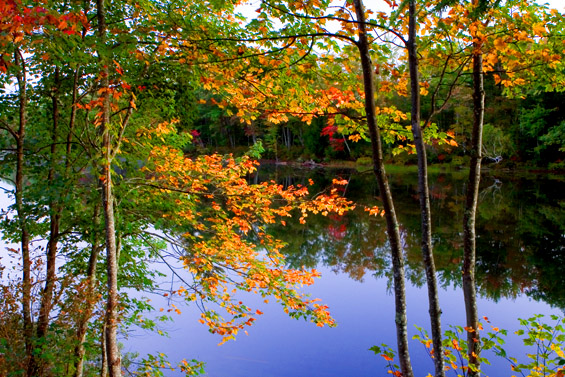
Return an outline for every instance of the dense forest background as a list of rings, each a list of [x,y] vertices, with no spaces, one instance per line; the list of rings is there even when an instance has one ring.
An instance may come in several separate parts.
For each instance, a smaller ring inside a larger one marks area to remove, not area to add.
[[[262,140],[266,150],[262,158],[280,161],[315,162],[358,161],[363,164],[370,162],[370,143],[362,140],[356,143],[348,140],[347,136],[335,132],[324,117],[314,119],[310,124],[294,118],[283,124],[269,124],[260,118],[248,126],[242,126],[237,116],[229,116],[212,102],[203,104],[195,102],[188,112],[182,104],[181,126],[196,136],[191,146],[186,151],[192,153],[220,151],[242,153],[258,140]],[[509,98],[504,95],[500,84],[496,85],[492,76],[486,76],[486,99],[484,141],[485,163],[493,163],[500,168],[534,167],[560,170],[564,168],[565,151],[564,147],[565,95],[561,92],[547,92],[529,93],[523,98]],[[439,130],[454,132],[458,145],[453,147],[429,146],[428,154],[431,163],[451,163],[456,166],[467,166],[469,159],[466,146],[470,143],[471,121],[472,117],[471,82],[462,81],[450,103],[437,117],[436,122]],[[388,163],[414,164],[416,156],[406,153],[393,155],[394,143],[386,147]],[[410,102],[407,97],[391,96],[386,102],[404,112],[409,112]],[[430,103],[424,98],[422,106],[425,117]]]

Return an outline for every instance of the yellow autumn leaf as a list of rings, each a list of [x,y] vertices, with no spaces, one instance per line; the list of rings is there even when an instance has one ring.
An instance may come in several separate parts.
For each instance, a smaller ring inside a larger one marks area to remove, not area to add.
[[[547,32],[545,25],[542,23],[538,23],[533,25],[533,31],[534,35],[545,35]]]
[[[552,344],[551,344],[550,348],[555,352],[556,352],[557,355],[562,358],[565,358],[565,355],[563,351],[558,345]]]
[[[492,65],[492,66],[498,62],[498,58],[496,54],[492,53],[487,55],[485,60],[487,64]]]
[[[349,135],[348,139],[354,142],[359,142],[357,141],[361,140],[361,136],[358,134],[354,134],[356,135]]]
[[[501,51],[505,49],[507,45],[507,43],[502,38],[498,38],[494,40],[494,45],[497,50],[501,50]]]
[[[527,81],[522,78],[517,78],[514,82],[515,85],[524,85],[526,82]]]

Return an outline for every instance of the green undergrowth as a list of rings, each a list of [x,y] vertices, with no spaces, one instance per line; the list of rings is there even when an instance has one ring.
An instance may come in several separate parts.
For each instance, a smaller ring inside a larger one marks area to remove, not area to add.
[[[565,377],[565,317],[552,315],[547,318],[543,315],[539,314],[527,319],[519,319],[521,328],[512,334],[519,337],[528,351],[523,355],[513,355],[507,352],[504,347],[510,336],[508,331],[494,326],[484,317],[484,322],[479,325],[480,343],[480,354],[479,358],[481,365],[489,365],[496,360],[497,365],[502,365],[506,362],[508,366],[507,373],[501,366],[497,371],[497,376],[548,377]],[[481,366],[469,365],[469,356],[467,352],[467,332],[474,330],[458,326],[451,326],[444,334],[443,340],[446,375],[466,377],[471,370],[478,371],[480,376],[488,376],[481,371]],[[379,346],[374,346],[369,349],[384,358],[387,363],[388,373],[397,376],[402,376],[398,366],[395,362],[396,352],[387,345],[383,344]],[[418,341],[425,347],[430,359],[434,357],[432,342],[426,330],[416,327],[420,333],[412,338]],[[418,371],[418,375],[424,375]]]

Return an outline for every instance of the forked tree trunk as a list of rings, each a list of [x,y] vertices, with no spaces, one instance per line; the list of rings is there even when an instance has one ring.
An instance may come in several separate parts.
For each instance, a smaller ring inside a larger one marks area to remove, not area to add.
[[[434,360],[436,377],[445,376],[443,354],[441,323],[441,312],[439,304],[435,264],[433,255],[431,231],[431,215],[427,169],[427,156],[420,123],[420,96],[418,62],[416,46],[416,0],[409,0],[409,34],[406,46],[408,50],[411,87],[411,120],[413,137],[417,153],[418,167],[418,188],[421,216],[421,231],[422,237],[421,246],[428,290],[429,312],[433,344],[435,356]]]
[[[479,344],[478,321],[479,321],[476,297],[475,270],[476,258],[476,231],[475,226],[481,170],[482,150],[482,139],[484,112],[484,101],[485,97],[483,79],[482,46],[480,42],[473,42],[473,122],[470,169],[466,192],[464,219],[464,249],[463,274],[463,289],[466,315],[467,341],[470,369],[468,373],[469,377],[479,377],[478,370],[480,366],[479,355],[480,349]]]
[[[102,206],[104,214],[107,258],[107,288],[106,327],[106,349],[109,373],[109,377],[121,377],[121,361],[117,338],[118,316],[118,293],[117,274],[118,268],[115,225],[113,190],[111,168],[112,156],[110,130],[110,107],[109,86],[109,60],[105,51],[99,51],[99,55],[102,60],[101,87],[103,99],[101,123],[99,127],[102,140],[101,148],[103,156],[99,182],[102,190]],[[104,48],[106,43],[106,26],[104,0],[97,0],[98,36],[100,45]]]
[[[373,169],[376,177],[383,204],[387,226],[387,232],[390,245],[393,268],[393,274],[395,301],[395,317],[399,363],[403,377],[414,377],[409,354],[406,309],[404,262],[398,223],[395,212],[393,200],[385,170],[380,134],[376,120],[374,72],[368,46],[367,35],[365,24],[364,8],[361,0],[354,0],[354,4],[358,23],[358,30],[359,40],[357,44],[360,54],[363,77],[363,82],[365,97],[365,107],[372,148]]]

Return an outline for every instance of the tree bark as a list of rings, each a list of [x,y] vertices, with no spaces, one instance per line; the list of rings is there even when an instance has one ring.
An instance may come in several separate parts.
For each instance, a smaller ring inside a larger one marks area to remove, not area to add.
[[[118,294],[117,275],[118,267],[116,241],[113,190],[111,171],[111,166],[110,153],[111,151],[109,129],[106,129],[103,136],[103,142],[102,147],[106,156],[106,160],[102,167],[100,183],[102,190],[102,204],[104,212],[106,241],[107,261],[108,296],[106,312],[106,334],[107,354],[110,374],[110,377],[117,377],[121,376],[121,361],[117,338],[118,315],[117,311],[118,303]],[[105,106],[104,113],[109,115],[109,107]],[[109,127],[109,122],[101,127]]]
[[[469,377],[479,377],[480,362],[478,358],[480,350],[479,344],[478,321],[479,321],[476,297],[475,270],[476,258],[476,229],[475,225],[481,172],[482,148],[482,139],[484,112],[484,102],[485,96],[483,78],[482,46],[481,42],[474,41],[473,46],[473,122],[470,169],[466,192],[466,196],[463,228],[464,234],[463,288],[466,316],[468,353],[470,369],[468,373]]]
[[[19,94],[19,123],[18,130],[16,134],[16,165],[15,188],[15,195],[16,209],[21,233],[20,238],[20,244],[22,255],[22,280],[22,311],[25,345],[27,364],[27,375],[31,376],[29,367],[34,364],[33,347],[33,323],[31,309],[31,290],[32,286],[31,275],[31,262],[29,245],[30,241],[30,237],[27,225],[27,215],[25,210],[23,201],[24,181],[24,146],[27,122],[27,78],[25,61],[19,49],[17,47],[14,52],[15,64],[19,69],[16,76]]]
[[[359,40],[357,44],[360,54],[363,76],[363,81],[365,97],[365,107],[368,127],[370,133],[372,152],[373,168],[377,181],[383,204],[387,226],[387,232],[391,250],[395,299],[395,318],[399,363],[403,377],[414,377],[410,358],[408,344],[405,286],[404,260],[399,230],[399,225],[396,217],[393,200],[385,170],[380,134],[376,120],[374,72],[368,46],[367,35],[365,24],[364,8],[361,0],[354,0],[355,10],[358,22],[358,32]]]
[[[61,213],[61,206],[58,200],[50,198],[49,206],[50,214],[50,231],[46,251],[46,276],[44,288],[42,293],[41,302],[36,331],[37,339],[42,339],[47,335],[49,323],[49,318],[53,303],[53,293],[57,277],[56,274],[56,259]],[[52,137],[50,151],[50,165],[47,180],[49,187],[54,187],[57,146],[59,118],[58,96],[58,92],[60,84],[59,75],[59,68],[57,67],[55,71],[54,86],[52,97]],[[34,361],[30,367],[33,375],[42,375],[42,368],[34,357]]]
[[[117,274],[118,268],[115,223],[113,189],[111,169],[112,155],[110,132],[110,108],[109,85],[109,66],[110,62],[105,51],[98,51],[102,64],[101,81],[101,93],[103,100],[100,130],[102,141],[101,149],[103,156],[99,182],[102,193],[102,207],[104,212],[107,260],[107,285],[108,293],[106,312],[106,350],[110,377],[121,377],[121,360],[117,337],[118,315],[118,289]],[[104,0],[97,0],[98,37],[102,46],[106,45],[106,26]]]
[[[77,323],[76,336],[77,343],[74,350],[74,377],[83,377],[85,349],[84,344],[88,327],[88,323],[92,315],[97,301],[95,296],[97,264],[98,258],[101,248],[99,237],[99,231],[98,226],[100,223],[100,205],[95,205],[94,209],[93,220],[94,227],[93,232],[93,238],[91,244],[91,251],[87,271],[86,281],[87,285],[85,295],[85,310],[81,314]]]
[[[100,377],[107,377],[108,375],[108,361],[107,357],[106,338],[106,324],[103,325],[101,340],[101,362]]]
[[[421,246],[428,290],[429,311],[433,344],[435,356],[434,361],[436,377],[445,376],[443,355],[441,321],[441,312],[439,304],[438,292],[435,266],[432,248],[431,225],[431,215],[427,169],[427,156],[420,123],[420,96],[418,62],[416,43],[416,0],[409,0],[409,34],[406,46],[408,50],[411,85],[411,122],[418,163],[418,190],[421,214],[421,231],[422,237]]]
[[[80,71],[80,66],[76,68],[73,79],[72,100],[70,117],[69,124],[69,130],[67,134],[66,147],[66,157],[65,166],[68,174],[69,167],[70,169],[71,149],[74,129],[76,121],[76,113],[77,107],[76,107],[78,95],[78,81],[80,76],[79,69]]]

